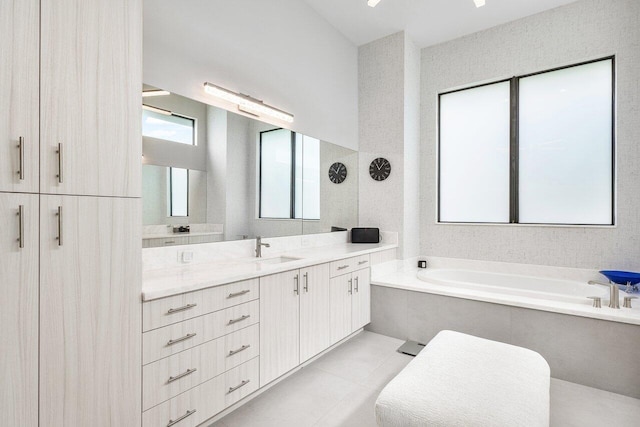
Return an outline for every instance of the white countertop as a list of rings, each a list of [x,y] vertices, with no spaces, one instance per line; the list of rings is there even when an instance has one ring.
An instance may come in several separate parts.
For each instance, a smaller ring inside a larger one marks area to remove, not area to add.
[[[371,284],[375,285],[460,298],[479,301],[520,307],[605,320],[640,325],[640,300],[634,300],[635,305],[631,309],[622,307],[622,302],[620,309],[612,309],[603,304],[602,308],[593,308],[587,300],[583,305],[573,303],[541,299],[476,290],[449,287],[420,280],[417,275],[419,269],[415,267],[401,267],[391,272],[387,265],[382,265],[372,270]]]
[[[336,245],[308,248],[275,254],[262,258],[240,258],[208,263],[194,264],[186,264],[176,267],[148,271],[143,273],[142,300],[147,301],[239,281],[282,272],[360,255],[397,248],[397,244],[353,244],[349,243]],[[256,261],[280,257],[301,258],[297,260],[275,264],[261,263]]]
[[[185,237],[195,236],[216,235],[222,235],[224,232],[204,231],[202,232],[175,233],[171,232],[142,235],[142,239],[157,239]]]

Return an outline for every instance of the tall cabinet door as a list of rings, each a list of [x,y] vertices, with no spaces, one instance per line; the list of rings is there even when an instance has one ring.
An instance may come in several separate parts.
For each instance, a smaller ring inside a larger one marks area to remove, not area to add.
[[[330,264],[322,264],[300,270],[301,285],[300,290],[300,359],[301,363],[316,355],[330,346],[330,291],[329,287],[330,277]]]
[[[352,329],[354,331],[363,327],[370,322],[370,270],[369,268],[353,272],[353,290],[352,313]]]
[[[38,192],[39,158],[38,122],[39,88],[39,0],[1,0],[0,5],[0,191],[17,192]]]
[[[141,304],[140,299],[141,261],[131,261],[141,258],[141,203],[140,199],[43,195],[40,199],[40,260],[40,418],[49,426],[129,426],[139,423],[141,411]]]
[[[142,0],[41,0],[41,164],[41,193],[84,195],[139,197],[141,192],[140,170],[141,148]]]
[[[300,275],[298,270],[295,270],[260,278],[260,386],[267,384],[295,367],[299,364],[299,308]]]
[[[38,250],[38,195],[0,193],[0,273],[0,340],[2,347],[0,354],[0,426],[37,426],[38,422]]]
[[[351,333],[352,301],[353,283],[351,274],[347,274],[341,276],[335,277],[330,280],[330,339],[332,345],[349,335]]]

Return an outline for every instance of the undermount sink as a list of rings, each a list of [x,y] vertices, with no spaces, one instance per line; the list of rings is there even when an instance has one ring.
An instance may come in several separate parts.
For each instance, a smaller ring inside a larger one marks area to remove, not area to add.
[[[300,260],[300,258],[289,257],[283,256],[278,256],[280,257],[267,258],[254,261],[260,264],[277,264]]]

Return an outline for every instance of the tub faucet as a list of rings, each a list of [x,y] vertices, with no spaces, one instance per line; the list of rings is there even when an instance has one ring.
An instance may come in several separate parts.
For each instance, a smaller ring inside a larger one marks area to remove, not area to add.
[[[268,248],[270,247],[270,244],[268,243],[262,243],[262,236],[256,236],[256,250],[255,248],[256,257],[262,257],[262,246],[264,246]]]
[[[610,301],[608,307],[615,309],[620,309],[619,298],[619,289],[617,284],[613,283],[605,283],[591,280],[587,283],[590,285],[599,285],[609,287],[610,293]]]

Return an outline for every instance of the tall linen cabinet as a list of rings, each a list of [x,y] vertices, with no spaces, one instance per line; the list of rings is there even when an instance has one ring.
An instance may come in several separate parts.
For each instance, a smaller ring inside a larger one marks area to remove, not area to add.
[[[0,236],[0,284],[3,295],[0,305],[2,347],[0,351],[0,424],[27,426],[133,426],[141,424],[141,298],[141,184],[140,106],[142,45],[142,0],[0,0],[0,91],[0,216],[3,226]]]

